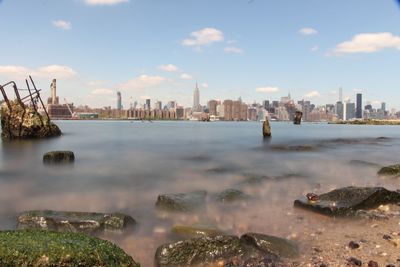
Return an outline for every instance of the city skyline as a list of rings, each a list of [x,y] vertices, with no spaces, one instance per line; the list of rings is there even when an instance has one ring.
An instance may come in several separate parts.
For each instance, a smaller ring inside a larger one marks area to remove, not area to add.
[[[77,0],[41,1],[5,0],[0,3],[0,29],[8,34],[11,42],[1,42],[0,80],[5,82],[14,78],[18,83],[29,74],[33,75],[44,95],[49,97],[48,83],[57,78],[60,95],[77,104],[88,104],[95,107],[114,106],[116,102],[116,92],[120,90],[124,97],[122,106],[129,107],[129,98],[142,103],[147,99],[168,101],[175,100],[185,106],[191,106],[193,83],[197,80],[202,91],[202,99],[234,99],[241,97],[246,103],[261,102],[266,99],[276,99],[290,92],[295,99],[311,100],[319,105],[336,102],[339,87],[343,86],[343,99],[350,97],[355,103],[355,93],[362,93],[364,102],[370,101],[376,106],[385,101],[390,108],[400,108],[399,95],[400,82],[398,78],[400,40],[398,26],[400,11],[396,1],[362,1],[321,3],[314,0],[295,2],[284,1],[272,3],[261,1],[208,1],[200,3],[192,0],[183,3],[171,0],[154,5],[154,1],[107,1],[108,6],[98,1]],[[21,10],[30,10],[39,16],[33,20],[29,18],[12,16]],[[29,35],[30,46],[22,45],[26,40]],[[376,18],[376,24],[369,23],[371,17]],[[161,22],[158,17],[166,17]]]

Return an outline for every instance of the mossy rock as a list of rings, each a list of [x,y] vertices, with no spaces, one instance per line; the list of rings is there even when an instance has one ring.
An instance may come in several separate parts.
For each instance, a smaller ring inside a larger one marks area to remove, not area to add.
[[[110,213],[76,212],[61,211],[41,210],[37,211],[29,211],[21,214],[18,218],[18,229],[33,229],[52,230],[62,232],[72,232],[95,233],[103,231],[121,232],[131,228],[137,223],[131,216],[120,213]]]
[[[46,164],[58,164],[73,163],[75,160],[75,156],[73,152],[71,151],[52,151],[45,153],[43,156],[43,162]]]
[[[395,164],[397,165],[394,165],[383,167],[378,171],[378,175],[387,176],[400,176],[400,164]]]
[[[84,234],[70,233],[61,233],[49,231],[33,230],[18,230],[16,231],[0,231],[0,266],[8,267],[15,266],[42,266],[40,267],[57,266],[71,267],[80,266],[90,266],[107,267],[111,266],[132,267],[139,267],[140,265],[136,262],[120,248],[111,242],[88,236]]]
[[[251,199],[251,196],[247,194],[240,190],[236,189],[227,189],[219,193],[215,196],[216,200],[223,203],[231,203],[236,202],[247,201]]]
[[[169,211],[182,212],[191,212],[204,206],[207,192],[202,190],[200,191],[195,191],[187,193],[183,193],[167,194],[159,195],[157,199],[156,206],[161,209]]]

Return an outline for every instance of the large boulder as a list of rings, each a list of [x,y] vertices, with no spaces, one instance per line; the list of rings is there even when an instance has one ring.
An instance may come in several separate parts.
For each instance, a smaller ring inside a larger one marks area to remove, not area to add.
[[[82,234],[72,233],[61,233],[48,231],[32,230],[20,230],[16,231],[0,231],[0,266],[39,266],[43,267],[58,266],[72,267],[79,266],[98,266],[104,267],[109,266],[140,267],[137,263],[119,247],[110,242]]]
[[[41,210],[36,211],[29,211],[21,214],[18,218],[18,229],[36,229],[51,230],[61,232],[74,232],[95,233],[103,231],[111,231],[116,232],[125,230],[133,227],[136,223],[135,221],[131,216],[119,213],[114,213],[110,214],[104,213],[76,212]]]
[[[1,106],[1,122],[2,132],[1,136],[3,140],[22,139],[41,138],[52,137],[61,135],[61,131],[58,126],[51,122],[50,122],[31,107],[27,106],[24,108],[16,101],[10,101],[11,109],[11,113],[9,108],[5,102]]]
[[[69,163],[73,163],[75,159],[75,156],[73,152],[71,151],[52,151],[45,153],[43,156],[43,162],[46,164],[58,164]]]
[[[255,233],[248,233],[241,236],[241,240],[246,244],[255,247],[265,254],[273,254],[285,258],[295,258],[299,256],[299,249],[296,243],[292,241],[285,239],[273,236],[263,234]]]
[[[296,244],[291,241],[271,236],[253,233],[248,233],[239,238],[235,236],[227,235],[207,236],[185,240],[163,245],[157,249],[155,257],[155,266],[159,267],[178,266],[259,266],[288,266],[286,265],[280,265],[281,262],[298,256],[298,249]],[[254,265],[256,263],[261,265]]]
[[[158,196],[156,206],[161,209],[169,211],[184,212],[190,212],[195,210],[204,206],[207,192],[202,190],[200,191],[195,191],[187,193],[163,194]]]
[[[394,165],[383,167],[378,171],[378,175],[385,176],[400,176],[400,164],[395,164],[397,165]]]
[[[390,191],[381,187],[346,187],[338,189],[332,191],[318,196],[314,194],[310,194],[295,201],[294,206],[311,210],[320,213],[332,216],[347,216],[356,215],[357,211],[377,208],[378,206],[386,204],[396,203],[400,202],[400,192]]]

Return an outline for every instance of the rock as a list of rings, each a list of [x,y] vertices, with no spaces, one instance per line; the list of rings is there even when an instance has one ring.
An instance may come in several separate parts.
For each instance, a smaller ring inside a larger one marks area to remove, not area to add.
[[[203,266],[221,261],[228,262],[235,257],[242,257],[245,253],[245,249],[242,245],[239,238],[235,236],[217,236],[215,237],[208,237],[196,238],[163,245],[156,250],[155,259],[155,266],[159,267],[176,266],[192,266],[199,265]]]
[[[263,123],[263,137],[266,138],[271,137],[271,128],[269,122],[267,117]]]
[[[379,267],[378,263],[374,261],[372,261],[372,260],[368,262],[368,267]]]
[[[185,193],[167,194],[159,195],[157,199],[156,206],[159,208],[170,211],[186,212],[190,212],[204,206],[207,193],[206,191],[193,191],[195,192]]]
[[[172,229],[172,233],[176,235],[181,238],[186,239],[204,237],[212,237],[220,235],[225,235],[223,234],[225,233],[220,230],[213,227],[201,226],[202,225],[197,226],[193,226],[175,225]]]
[[[75,159],[74,153],[71,151],[50,151],[52,152],[48,152],[43,155],[43,162],[46,164],[56,164],[69,163],[73,163]]]
[[[289,258],[294,258],[299,256],[299,250],[297,244],[292,241],[278,237],[255,233],[247,233],[242,235],[240,239],[244,243],[248,245],[253,246],[265,254],[272,254],[276,255],[280,257]]]
[[[58,266],[72,267],[77,266],[113,266],[138,267],[141,266],[137,263],[119,247],[108,241],[102,240],[82,234],[72,233],[61,233],[48,231],[32,230],[19,230],[15,231],[0,231],[0,266],[39,266],[43,267]]]
[[[5,102],[1,106],[1,121],[2,131],[1,136],[3,140],[24,139],[44,138],[57,136],[61,136],[61,131],[58,126],[48,120],[37,112],[31,107],[26,106],[24,109],[17,101],[10,101],[11,109],[11,113]]]
[[[257,185],[262,183],[266,181],[274,180],[276,178],[270,176],[257,174],[251,173],[244,173],[243,175],[245,178],[243,182],[240,183],[242,184]]]
[[[230,203],[240,201],[246,201],[252,198],[251,197],[251,196],[245,193],[240,190],[236,189],[227,189],[219,193],[215,196],[216,200],[223,203]]]
[[[61,232],[74,232],[95,233],[103,231],[122,231],[133,227],[136,223],[134,219],[131,216],[119,213],[114,213],[110,214],[104,213],[76,212],[69,212],[45,210],[42,211],[29,211],[22,214],[18,217],[18,229],[36,229],[51,230]]]
[[[347,260],[350,265],[357,266],[362,266],[362,261],[357,259],[357,258],[352,257]]]
[[[360,160],[351,160],[349,163],[352,165],[358,166],[375,167],[380,168],[381,166],[381,165],[374,163],[366,161]]]
[[[400,192],[390,191],[381,187],[346,187],[331,191],[331,192],[319,195],[318,201],[311,201],[306,198],[308,197],[302,197],[294,202],[294,206],[311,210],[320,213],[332,216],[345,216],[356,215],[358,211],[372,209],[382,205],[400,202]]]
[[[350,241],[348,247],[349,245],[349,248],[353,249],[357,249],[361,246],[359,244],[353,241]]]
[[[300,111],[296,111],[294,117],[294,124],[299,125],[301,124],[301,121],[303,113]]]
[[[378,171],[378,175],[387,176],[400,176],[400,164],[395,164],[397,165],[386,166],[388,167],[383,167]]]

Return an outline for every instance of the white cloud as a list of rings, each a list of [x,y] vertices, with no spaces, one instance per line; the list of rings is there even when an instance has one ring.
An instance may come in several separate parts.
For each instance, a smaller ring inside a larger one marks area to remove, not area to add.
[[[274,87],[269,86],[265,87],[260,87],[256,88],[256,92],[263,93],[275,93],[280,91],[281,90],[277,87]]]
[[[317,91],[312,91],[308,93],[303,96],[307,98],[312,98],[321,97],[320,93]]]
[[[224,50],[225,52],[230,53],[243,53],[244,51],[240,48],[233,46],[227,46],[229,47],[225,47]]]
[[[112,90],[104,88],[98,88],[100,89],[96,89],[92,91],[91,90],[91,95],[112,95],[114,92]]]
[[[203,83],[200,85],[204,88],[208,88],[209,87],[208,83]]]
[[[316,29],[312,28],[303,28],[299,30],[299,33],[303,35],[313,35],[318,33],[318,31]]]
[[[158,76],[141,75],[121,85],[122,88],[127,89],[133,90],[144,89],[154,87],[159,85],[168,80],[164,77]]]
[[[310,50],[313,52],[315,52],[319,50],[319,46],[313,46]]]
[[[126,3],[130,1],[128,0],[84,0],[84,2],[88,5],[114,5],[122,3]]]
[[[336,47],[333,51],[335,54],[358,53],[371,53],[380,51],[386,48],[395,48],[400,49],[400,36],[396,36],[391,33],[387,32],[381,33],[363,33],[355,35],[350,41],[346,41],[339,44]]]
[[[187,46],[201,46],[211,44],[215,42],[220,42],[224,40],[224,36],[222,32],[220,30],[213,28],[205,28],[198,31],[195,31],[190,34],[192,38],[185,39],[182,41],[182,45]]]
[[[166,65],[162,65],[158,66],[158,68],[164,71],[169,72],[176,72],[178,69],[179,68],[172,64],[168,64]]]
[[[180,78],[184,80],[190,80],[194,78],[190,75],[186,73],[184,73],[180,75]]]
[[[45,66],[34,69],[29,68],[21,66],[0,66],[0,74],[8,78],[25,78],[30,74],[34,79],[35,77],[52,79],[53,78],[70,78],[76,76],[77,72],[71,68],[67,66],[55,65],[48,65],[50,66]]]
[[[60,29],[66,30],[70,30],[71,28],[71,22],[63,20],[57,20],[52,22],[54,26]]]

